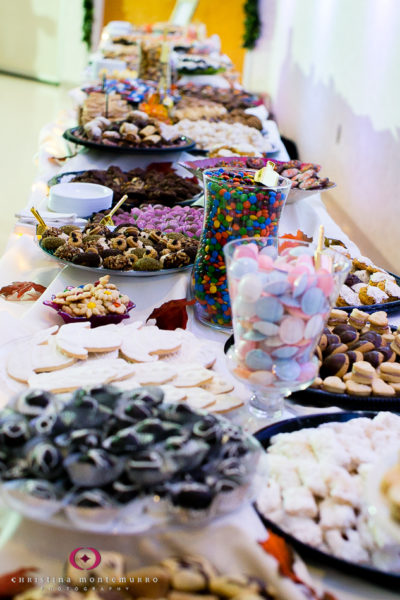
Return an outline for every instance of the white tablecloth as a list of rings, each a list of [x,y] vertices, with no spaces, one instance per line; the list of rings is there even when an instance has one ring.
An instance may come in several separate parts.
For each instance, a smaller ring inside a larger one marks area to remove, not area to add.
[[[0,573],[23,566],[36,565],[47,575],[59,575],[67,553],[80,545],[92,545],[99,548],[133,552],[139,540],[129,537],[123,539],[70,532],[47,529],[30,522],[7,510],[0,513]],[[34,242],[32,229],[20,227],[15,230],[22,233],[11,233],[6,252],[0,260],[0,286],[15,281],[32,280],[52,288],[59,282],[80,283],[91,280],[90,273],[72,267],[62,268],[59,263],[45,255]],[[188,272],[164,277],[144,278],[118,278],[117,284],[137,303],[135,318],[145,319],[154,307],[169,299],[186,297],[190,277]],[[310,236],[316,236],[320,223],[324,225],[327,236],[343,240],[349,248],[357,252],[357,248],[327,213],[320,194],[316,193],[311,198],[285,206],[280,223],[280,233],[295,233],[299,228]],[[0,338],[3,344],[10,340],[45,324],[51,311],[45,312],[40,299],[37,303],[11,303],[0,299]],[[394,600],[398,595],[327,569],[312,569],[312,573],[342,600]],[[42,134],[42,144],[39,154],[39,173],[27,208],[42,201],[45,182],[60,169],[48,162],[48,158],[56,150],[62,155],[64,147],[60,137],[60,123],[55,134],[53,126],[49,126]],[[62,172],[86,169],[92,167],[103,168],[111,164],[118,164],[122,167],[145,166],[150,160],[124,155],[90,153],[84,150],[61,167]],[[234,514],[227,522],[237,529],[238,540],[245,530],[250,539],[260,539],[260,523],[249,508],[239,516]],[[222,341],[226,340],[226,335],[206,327],[196,322],[191,313],[188,327],[199,336]],[[288,158],[274,123],[270,133],[272,141],[280,146],[280,159]],[[213,528],[203,536],[199,536],[199,548],[211,549],[213,545],[208,542],[217,530]],[[213,553],[223,553],[232,541],[225,538]],[[150,163],[166,157],[152,155]],[[189,544],[190,533],[182,538]]]

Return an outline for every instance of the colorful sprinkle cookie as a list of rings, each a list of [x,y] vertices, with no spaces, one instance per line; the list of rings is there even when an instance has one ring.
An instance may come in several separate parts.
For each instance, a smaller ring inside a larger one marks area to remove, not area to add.
[[[239,238],[277,236],[280,215],[290,188],[269,188],[254,182],[254,170],[241,170],[241,171],[218,169],[205,172],[206,204],[205,224],[201,239],[201,245],[195,262],[194,275],[194,294],[197,301],[196,313],[200,320],[222,327],[231,328],[231,312],[223,251],[224,245],[231,240]],[[280,178],[280,186],[286,181]],[[246,264],[242,267],[246,270]]]

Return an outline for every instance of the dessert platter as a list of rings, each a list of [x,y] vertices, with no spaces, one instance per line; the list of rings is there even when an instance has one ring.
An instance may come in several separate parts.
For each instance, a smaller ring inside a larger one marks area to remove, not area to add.
[[[75,172],[66,172],[52,177],[48,182],[49,187],[60,183],[79,182],[100,184],[113,190],[113,204],[117,203],[124,195],[128,196],[123,208],[139,206],[144,203],[159,204],[166,206],[183,205],[195,201],[201,193],[201,187],[196,177],[189,178],[180,176],[173,167],[172,163],[153,163],[144,168],[134,168],[129,171],[124,171],[116,165],[112,165],[104,170],[97,169]]]
[[[95,271],[104,274],[110,273],[126,276],[134,276],[147,277],[157,275],[163,275],[191,268],[194,259],[197,251],[198,243],[196,239],[182,233],[163,233],[158,230],[141,230],[134,225],[122,224],[114,228],[95,223],[89,223],[83,230],[78,227],[72,225],[59,228],[51,227],[46,229],[38,243],[42,251],[64,264],[75,266],[82,269]]]
[[[258,432],[256,436],[266,450],[270,475],[256,502],[257,509],[267,525],[286,539],[305,556],[362,578],[368,579],[398,590],[400,575],[398,559],[398,548],[391,536],[376,527],[368,509],[369,504],[364,487],[366,479],[376,460],[387,452],[388,443],[398,443],[400,432],[400,416],[389,412],[376,414],[372,412],[354,413],[343,412],[330,414],[301,417],[269,426]]]

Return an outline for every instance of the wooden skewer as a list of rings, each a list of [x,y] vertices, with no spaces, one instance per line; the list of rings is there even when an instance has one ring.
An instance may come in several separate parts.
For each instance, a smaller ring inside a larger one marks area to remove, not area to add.
[[[114,224],[112,217],[115,213],[128,198],[128,195],[124,195],[120,200],[114,207],[107,216],[104,217],[100,222],[101,225],[113,226]]]
[[[319,234],[318,239],[317,248],[314,254],[315,269],[319,269],[321,264],[321,256],[324,244],[324,226],[320,224],[319,230]]]

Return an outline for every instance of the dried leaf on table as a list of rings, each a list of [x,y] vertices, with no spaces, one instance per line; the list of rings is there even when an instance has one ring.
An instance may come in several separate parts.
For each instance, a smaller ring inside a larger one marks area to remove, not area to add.
[[[290,579],[295,583],[300,585],[307,589],[307,597],[314,600],[336,600],[335,596],[334,596],[328,592],[323,592],[322,596],[320,595],[312,588],[298,577],[294,570],[295,556],[293,551],[283,538],[268,530],[268,538],[265,540],[259,543],[263,550],[275,558],[279,564],[279,570],[282,575]]]
[[[5,300],[10,301],[36,301],[43,293],[47,289],[43,286],[32,282],[13,282],[9,285],[5,286],[0,289],[0,294]]]
[[[33,567],[26,567],[28,568],[23,568],[7,573],[0,575],[0,598],[12,597],[25,591],[35,586],[35,583],[26,581],[28,578],[32,578],[37,569]],[[21,583],[19,580],[20,578],[24,580]],[[16,582],[11,581],[15,577]]]
[[[166,302],[159,307],[154,309],[147,320],[154,319],[156,320],[156,325],[161,329],[170,330],[174,330],[178,328],[186,329],[188,318],[186,307],[194,304],[196,300],[177,299],[179,300],[173,300]]]
[[[284,249],[297,245],[294,243],[292,243],[288,240],[299,241],[303,241],[309,243],[313,241],[313,237],[308,237],[305,233],[298,229],[296,235],[290,234],[283,234],[280,239],[279,249],[281,253]],[[281,240],[284,239],[284,241]]]

